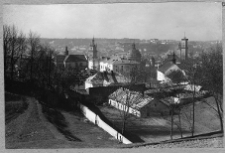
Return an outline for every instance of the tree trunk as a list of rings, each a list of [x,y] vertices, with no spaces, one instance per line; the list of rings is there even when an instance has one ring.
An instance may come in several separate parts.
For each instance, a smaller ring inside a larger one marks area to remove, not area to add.
[[[122,133],[123,136],[125,129],[125,120],[123,120]]]
[[[214,95],[215,102],[216,100],[217,109],[220,121],[221,128],[221,132],[223,132],[223,118],[222,114],[223,114],[220,109],[218,98],[215,96]]]
[[[181,138],[183,138],[182,127],[181,123],[180,110],[179,113],[179,117],[178,115],[179,119],[179,124],[180,130]]]
[[[14,47],[15,47],[13,42],[12,47],[11,60],[10,67],[11,65],[11,72],[10,77],[13,82],[13,78],[14,66]],[[13,39],[13,41],[14,41],[14,40]]]
[[[30,79],[32,82],[33,78],[33,50],[31,50],[31,59],[30,72]]]
[[[171,126],[170,137],[172,141],[173,138],[173,109],[172,107],[170,114],[171,112]]]
[[[192,100],[193,104],[193,107],[192,120],[193,118],[192,123],[192,136],[194,136],[195,120],[195,101],[194,103],[195,99],[195,85],[194,87],[194,91]]]
[[[51,83],[51,57],[50,55],[49,62],[49,71],[48,80],[50,86]]]

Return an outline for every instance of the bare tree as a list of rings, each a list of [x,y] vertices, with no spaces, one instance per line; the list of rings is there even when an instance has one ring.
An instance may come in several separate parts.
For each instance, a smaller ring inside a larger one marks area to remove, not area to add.
[[[30,48],[30,63],[29,61],[30,67],[30,78],[31,82],[33,80],[34,70],[35,64],[35,60],[37,53],[40,42],[39,36],[36,34],[30,31],[28,40],[28,44]]]
[[[191,88],[192,98],[192,126],[191,130],[192,136],[194,136],[195,124],[195,109],[196,93],[196,87],[199,83],[199,79],[201,76],[198,70],[198,67],[199,63],[195,60],[191,58],[187,59],[189,60],[184,61],[184,62],[186,66],[185,68],[187,76],[187,81],[188,81]]]
[[[11,35],[10,26],[6,25],[3,25],[3,39],[4,55],[4,74],[6,77],[6,72],[8,69],[9,65],[10,49],[10,39]]]
[[[122,121],[122,129],[121,127],[122,132],[121,132],[123,135],[126,129],[126,126],[131,114],[130,115],[130,110],[135,101],[139,99],[138,98],[142,95],[139,93],[134,91],[130,91],[129,89],[122,87],[120,88],[111,95],[120,105],[117,106],[120,114],[120,117]]]
[[[180,132],[181,139],[182,137],[183,139],[183,134],[181,120],[181,106],[178,106],[175,108],[178,114],[178,122],[173,121],[173,124],[176,125],[176,126]],[[174,115],[174,114],[173,113],[173,115]],[[172,117],[173,117],[173,116],[172,115]],[[174,120],[174,119],[173,118],[173,120]]]
[[[26,47],[26,38],[22,31],[20,34],[18,30],[14,25],[12,26],[4,25],[3,28],[4,49],[4,62],[5,66],[4,71],[5,69],[5,76],[7,72],[8,69],[10,72],[10,76],[11,80],[13,80],[15,71],[15,67],[17,63],[18,64],[18,61],[25,51]],[[18,65],[16,66],[18,67]]]
[[[174,106],[172,105],[170,105],[170,112],[171,120],[171,124],[170,135],[171,141],[173,138],[173,132],[174,118]]]
[[[134,103],[134,102],[138,100],[142,94],[138,92],[134,91],[131,91],[133,86],[141,80],[138,80],[141,76],[139,72],[140,72],[138,67],[136,66],[132,66],[128,71],[124,71],[121,76],[122,79],[124,83],[123,84],[120,90],[123,90],[120,92],[123,92],[123,96],[122,101],[119,99],[118,98],[118,102],[122,103],[122,111],[120,111],[120,116],[122,120],[122,135],[126,129],[126,125],[128,120],[130,117],[130,111],[131,107]]]
[[[195,87],[197,82],[196,81],[196,76],[197,78],[196,73],[196,68],[195,66],[191,66],[190,68],[189,75],[189,81],[191,86],[193,90],[192,91],[192,105],[193,107],[192,112],[193,110],[192,115],[192,129],[191,127],[192,131],[190,132],[192,132],[192,136],[194,136],[195,122],[195,100],[196,94]]]
[[[203,53],[201,60],[201,64],[199,67],[198,71],[199,71],[201,75],[201,79],[199,81],[200,85],[204,88],[214,97],[218,115],[219,119],[220,119],[221,131],[223,131],[223,86],[223,63],[222,46],[221,46],[217,44],[216,46],[211,48],[211,51],[207,52],[208,53]]]

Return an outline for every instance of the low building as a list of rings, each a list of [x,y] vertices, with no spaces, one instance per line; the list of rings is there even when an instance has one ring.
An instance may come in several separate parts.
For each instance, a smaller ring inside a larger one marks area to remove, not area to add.
[[[117,90],[109,95],[109,105],[114,106],[114,107],[123,111],[125,111],[138,117],[145,117],[149,116],[151,112],[150,113],[149,105],[154,98],[148,96],[144,96],[140,92],[132,91],[128,90],[130,89],[120,88]]]
[[[86,55],[69,55],[65,57],[64,62],[64,67],[66,68],[70,68],[74,69],[77,68],[82,69],[86,69],[88,66],[88,62],[86,57],[84,56]]]
[[[88,90],[89,90],[89,88],[101,87],[114,86],[122,86],[131,85],[132,79],[133,78],[127,77],[126,76],[116,73],[112,72],[114,71],[109,72],[105,71],[103,72],[98,72],[92,76],[88,77],[85,82],[85,89]],[[146,85],[141,82],[137,81],[138,82],[132,83],[133,86],[140,85],[140,84],[144,86]]]
[[[186,73],[181,69],[180,69],[178,65],[173,63],[174,62],[168,62],[166,63],[165,63],[157,69],[157,81],[159,81],[161,83],[172,83],[172,81],[168,76],[174,72],[176,72],[180,71],[183,75],[184,76],[186,76]]]
[[[100,67],[100,61],[101,60],[97,59],[92,60],[94,59],[89,59],[88,62],[88,69],[93,70],[97,70],[98,71]]]

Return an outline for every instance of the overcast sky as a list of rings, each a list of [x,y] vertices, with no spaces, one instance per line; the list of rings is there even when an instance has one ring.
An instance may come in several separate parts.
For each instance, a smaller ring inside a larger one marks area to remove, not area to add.
[[[222,8],[221,3],[191,2],[173,2],[169,3],[141,3],[139,4],[135,3],[127,4],[129,3],[115,4],[72,4],[38,5],[7,5],[3,6],[3,24],[14,24],[27,34],[30,30],[37,33],[44,38],[89,38],[93,37],[100,38],[127,38],[150,39],[154,38],[163,39],[171,39],[180,40],[184,35],[184,31],[189,40],[222,40]]]

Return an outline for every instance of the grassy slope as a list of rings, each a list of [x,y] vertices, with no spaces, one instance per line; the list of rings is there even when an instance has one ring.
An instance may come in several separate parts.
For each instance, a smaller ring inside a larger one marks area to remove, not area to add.
[[[33,98],[27,98],[28,108],[21,114],[16,118],[12,120],[6,124],[6,148],[18,148],[22,149],[23,148],[77,148],[114,147],[119,146],[118,141],[113,139],[110,135],[101,129],[90,123],[86,121],[86,119],[81,115],[74,113],[63,112],[61,114],[65,120],[63,127],[60,131],[54,124],[48,122],[46,123],[47,119],[43,119],[44,115],[40,115],[41,111],[38,103]],[[69,141],[68,137],[72,136],[76,137],[82,141]],[[48,124],[51,124],[50,129],[49,128]]]
[[[7,93],[5,95],[5,122],[6,124],[15,119],[21,114],[28,108],[28,104],[25,99],[19,96]]]

